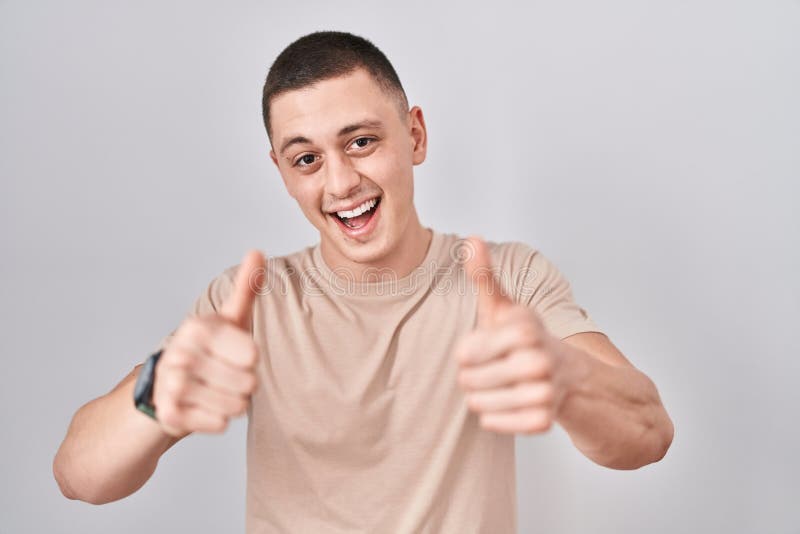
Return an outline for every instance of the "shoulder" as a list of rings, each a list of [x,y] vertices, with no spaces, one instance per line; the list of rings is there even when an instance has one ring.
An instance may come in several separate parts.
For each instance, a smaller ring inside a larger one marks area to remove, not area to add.
[[[522,265],[531,260],[537,251],[535,248],[521,241],[495,241],[483,239],[489,249],[495,267],[513,268]],[[438,245],[437,256],[445,256],[453,260],[462,260],[470,255],[470,251],[462,248],[465,244],[468,236],[455,233],[438,232],[434,230],[434,237]]]
[[[315,259],[315,244],[281,255],[271,255],[262,249],[261,251],[265,258],[265,270],[262,285],[259,290],[261,296],[268,295],[276,291],[283,295],[292,288],[298,289],[310,283],[307,278],[315,279],[317,275]],[[232,290],[241,263],[231,265],[225,268],[212,280],[211,285],[217,288],[216,292],[224,301],[224,296]]]
[[[263,250],[260,250],[265,259],[265,268],[267,274],[289,274],[298,270],[310,262],[313,255],[313,246],[306,247],[283,255],[271,255]],[[221,284],[228,283],[232,283],[241,265],[242,264],[238,263],[226,267],[213,279]]]
[[[200,296],[195,304],[195,312],[213,312],[219,308],[233,289],[237,273],[241,267],[241,262],[224,266],[209,282],[205,290]],[[259,249],[266,259],[265,268],[266,279],[268,280],[282,277],[292,271],[292,266],[298,264],[307,249],[305,249],[281,256],[268,256],[264,250]]]
[[[525,302],[531,291],[536,291],[536,282],[542,277],[542,272],[549,264],[538,249],[522,241],[487,241],[494,268],[502,287],[517,302]]]
[[[486,241],[488,247],[493,260],[495,264],[511,270],[518,269],[529,264],[540,254],[539,250],[524,242],[520,241]]]
[[[498,279],[504,291],[519,303],[529,304],[533,301],[541,300],[547,293],[555,288],[564,286],[569,287],[569,283],[553,262],[537,247],[519,240],[498,241],[485,239],[491,258],[493,272]]]
[[[541,254],[536,248],[522,241],[512,240],[501,241],[484,239],[490,255],[492,266],[492,271],[499,281],[504,291],[508,294],[514,296],[516,301],[519,296],[521,287],[528,283],[532,275],[541,270],[541,266],[537,267]],[[467,259],[472,252],[467,247],[462,254],[463,259]],[[467,238],[463,236],[462,240]]]

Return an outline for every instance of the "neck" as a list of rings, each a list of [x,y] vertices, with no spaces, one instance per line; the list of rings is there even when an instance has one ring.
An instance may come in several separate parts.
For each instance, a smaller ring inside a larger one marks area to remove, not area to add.
[[[321,246],[321,252],[326,264],[333,270],[344,269],[356,280],[363,280],[365,273],[374,269],[389,270],[394,273],[397,279],[407,276],[423,262],[432,239],[432,231],[422,226],[415,211],[410,218],[409,222],[399,241],[392,251],[374,262],[356,262],[344,256],[333,247],[328,247],[323,239]]]

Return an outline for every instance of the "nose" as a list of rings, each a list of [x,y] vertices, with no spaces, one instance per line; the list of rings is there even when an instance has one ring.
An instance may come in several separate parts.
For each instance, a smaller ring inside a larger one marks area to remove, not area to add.
[[[326,183],[325,188],[327,193],[337,198],[346,198],[350,196],[354,189],[359,188],[361,181],[361,177],[353,166],[349,158],[345,155],[338,154],[329,158],[326,166],[327,170]]]

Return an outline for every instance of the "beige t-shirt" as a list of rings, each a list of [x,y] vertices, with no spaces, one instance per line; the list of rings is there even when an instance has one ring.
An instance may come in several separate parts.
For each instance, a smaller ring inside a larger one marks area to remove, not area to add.
[[[269,258],[267,282],[254,304],[253,335],[262,355],[257,367],[260,384],[248,410],[246,528],[248,534],[284,533],[301,534],[354,533],[500,534],[517,532],[514,436],[481,429],[477,415],[469,411],[457,382],[457,365],[451,354],[455,342],[476,325],[476,296],[458,260],[459,236],[435,232],[422,265],[399,281],[388,272],[375,271],[371,282],[353,282],[325,265],[318,244],[283,257]],[[507,294],[538,311],[549,330],[560,339],[583,331],[600,331],[587,312],[575,303],[568,280],[541,253],[520,242],[488,243],[496,271]],[[237,266],[231,266],[214,279],[195,303],[191,313],[202,314],[215,312],[230,291]]]

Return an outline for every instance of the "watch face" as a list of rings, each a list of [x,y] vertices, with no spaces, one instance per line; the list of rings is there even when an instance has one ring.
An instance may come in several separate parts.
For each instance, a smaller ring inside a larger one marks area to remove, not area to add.
[[[134,399],[136,404],[139,404],[142,400],[149,387],[148,381],[146,375],[145,377],[147,365],[145,365],[140,371],[135,384],[134,391]]]
[[[150,399],[153,382],[155,364],[160,356],[161,350],[147,359],[138,376],[134,388],[134,400],[137,407],[141,404],[150,405]]]

